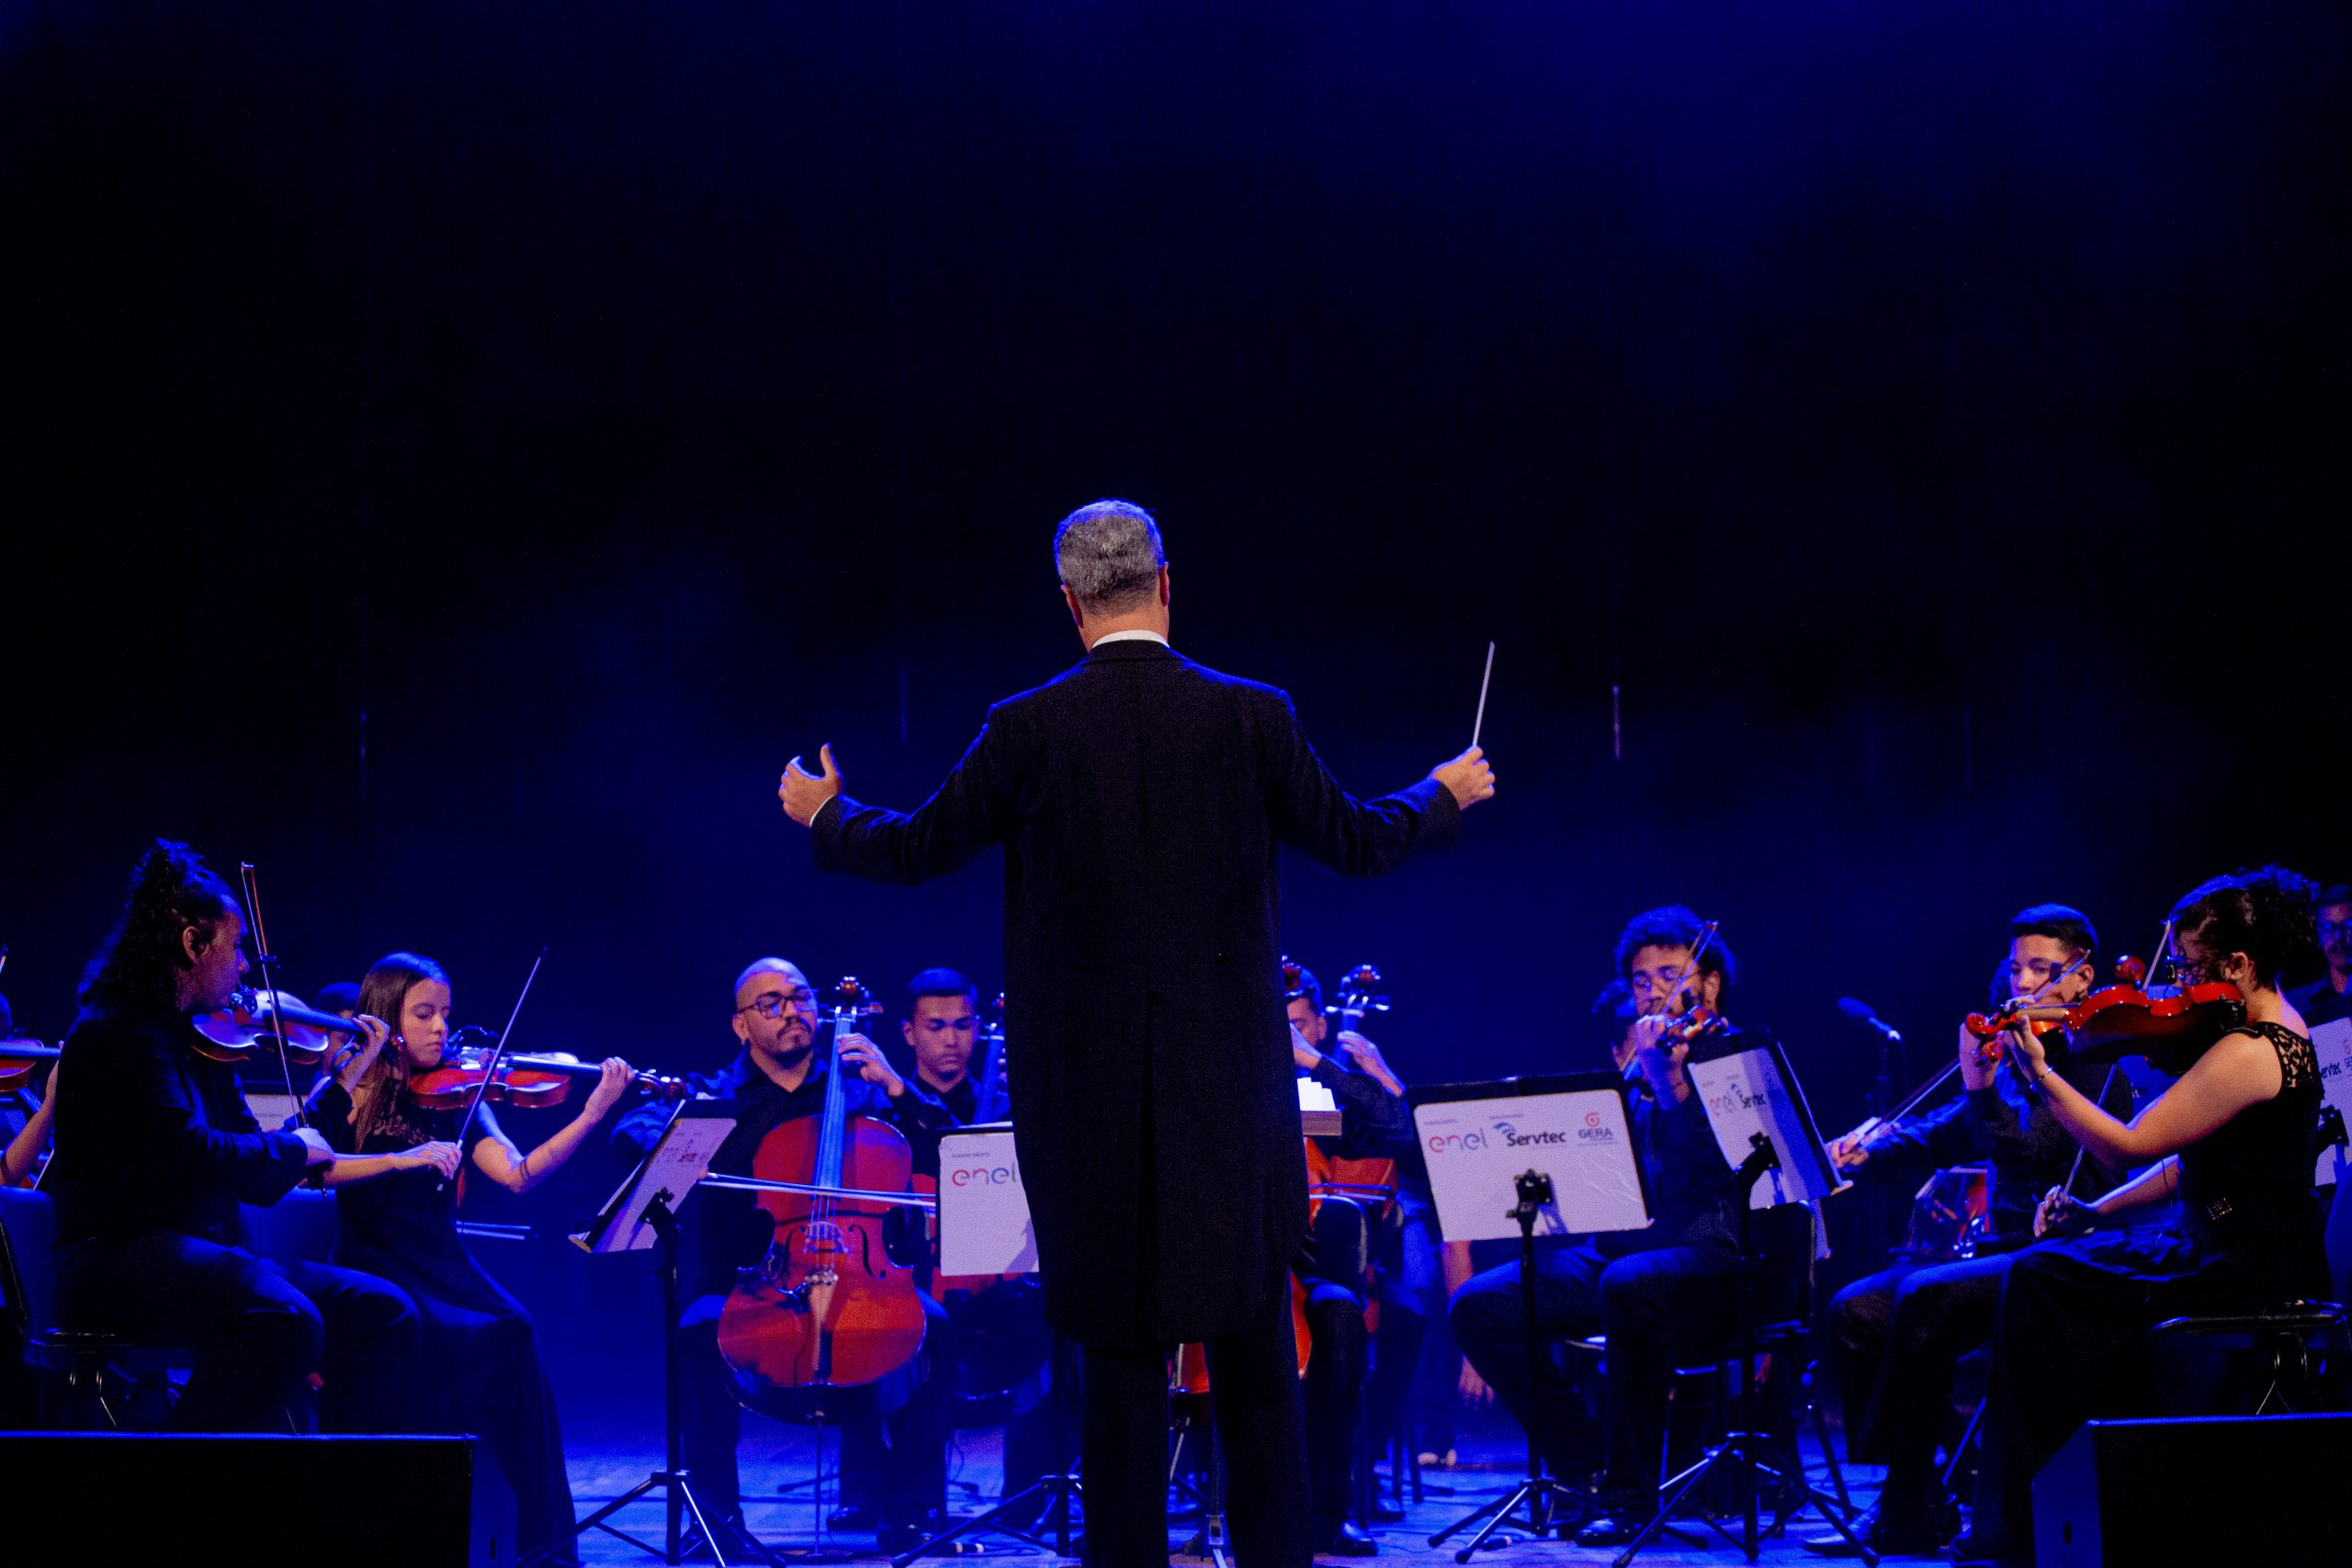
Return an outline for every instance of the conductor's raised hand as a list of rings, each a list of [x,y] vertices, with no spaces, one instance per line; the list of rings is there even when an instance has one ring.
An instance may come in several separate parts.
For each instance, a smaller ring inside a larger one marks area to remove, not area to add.
[[[1485,759],[1483,750],[1475,746],[1435,769],[1428,776],[1444,785],[1463,809],[1491,797],[1496,792],[1495,773]]]
[[[795,822],[807,828],[825,803],[842,791],[842,781],[828,743],[820,746],[820,757],[822,772],[813,776],[804,769],[800,756],[793,756],[782,776],[778,795],[786,814]]]

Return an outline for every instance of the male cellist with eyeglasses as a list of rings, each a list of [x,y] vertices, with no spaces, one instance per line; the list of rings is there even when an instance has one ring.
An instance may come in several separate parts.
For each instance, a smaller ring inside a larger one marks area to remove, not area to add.
[[[817,1051],[820,1005],[803,972],[782,958],[764,957],[747,966],[735,983],[731,1028],[742,1049],[728,1066],[686,1079],[695,1097],[733,1100],[738,1123],[710,1162],[716,1173],[751,1177],[759,1145],[777,1125],[822,1113],[832,1072],[854,1074],[842,1083],[844,1113],[887,1121],[921,1149],[955,1122],[936,1099],[901,1078],[872,1040],[854,1032],[839,1037],[837,1067]],[[718,1514],[714,1529],[741,1531],[735,1450],[741,1428],[735,1374],[718,1352],[718,1320],[738,1271],[764,1258],[775,1227],[751,1193],[705,1187],[681,1211],[683,1286],[692,1299],[681,1314],[684,1459],[701,1500]],[[944,1489],[945,1389],[926,1349],[862,1395],[843,1401],[843,1506],[831,1520],[835,1529],[871,1528],[884,1551],[903,1551],[935,1532]],[[650,1102],[620,1120],[613,1135],[640,1157],[658,1140],[673,1111]],[[928,1296],[922,1296],[929,1348],[944,1342],[944,1314]]]

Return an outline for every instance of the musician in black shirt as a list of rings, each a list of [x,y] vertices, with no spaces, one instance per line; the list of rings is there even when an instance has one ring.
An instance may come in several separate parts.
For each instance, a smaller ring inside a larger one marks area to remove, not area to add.
[[[999,1093],[984,1105],[981,1082],[973,1076],[979,1029],[978,991],[969,979],[952,968],[931,968],[919,973],[908,984],[905,1014],[900,1023],[902,1038],[911,1053],[917,1085],[940,1101],[960,1125],[1004,1120],[1009,1112]]]
[[[262,1132],[244,1104],[232,1069],[197,1052],[193,1016],[225,1009],[244,969],[242,911],[225,886],[184,844],[158,840],[135,872],[125,912],[84,980],[81,1012],[62,1047],[54,1156],[43,1184],[56,1202],[60,1322],[71,1328],[119,1334],[143,1343],[193,1346],[198,1360],[173,1415],[176,1428],[193,1431],[290,1431],[303,1423],[297,1396],[314,1370],[323,1374],[319,1423],[331,1431],[399,1431],[409,1426],[405,1384],[416,1353],[417,1313],[404,1292],[372,1276],[316,1263],[282,1269],[243,1247],[241,1202],[268,1206],[307,1177],[331,1181],[336,1156],[317,1131]],[[367,1165],[366,1172],[424,1156],[400,1155]]]
[[[724,1517],[740,1514],[735,1448],[740,1431],[739,1393],[784,1407],[741,1382],[718,1351],[718,1321],[739,1269],[758,1263],[766,1252],[775,1224],[749,1193],[705,1187],[681,1210],[683,1285],[694,1298],[682,1314],[685,1460],[699,1495]],[[744,1049],[725,1069],[687,1078],[694,1094],[734,1101],[737,1124],[710,1162],[714,1172],[750,1176],[761,1140],[783,1122],[823,1112],[831,1065],[817,1053],[817,1000],[802,972],[780,958],[763,958],[746,969],[736,983],[733,1028]],[[883,1498],[848,1497],[857,1521],[873,1520],[886,1551],[916,1544],[938,1514],[944,1492],[944,1384],[930,1364],[945,1321],[937,1304],[922,1295],[927,1320],[924,1348],[908,1364],[864,1391],[849,1390],[827,1414],[843,1424],[845,1443],[864,1458],[844,1457],[845,1492],[853,1471],[874,1461],[887,1429],[888,1451],[875,1483]],[[870,1039],[849,1033],[839,1041],[840,1066],[857,1075],[843,1083],[846,1115],[888,1121],[920,1149],[954,1123],[938,1100],[900,1078]],[[613,1134],[640,1156],[657,1141],[673,1111],[667,1106],[647,1105],[623,1118]]]
[[[1824,1358],[1834,1369],[1844,1399],[1850,1458],[1889,1467],[1879,1502],[1855,1530],[1880,1553],[1934,1552],[1958,1533],[1958,1512],[1934,1464],[1937,1445],[1949,1437],[1954,1373],[1960,1359],[1989,1339],[2005,1275],[2017,1249],[2032,1241],[2035,1208],[2045,1190],[2074,1177],[2079,1145],[2016,1074],[1984,1060],[1982,1043],[1962,1025],[1957,1048],[1963,1094],[1935,1110],[1832,1145],[1830,1155],[1844,1176],[1916,1187],[1938,1168],[1988,1164],[1992,1179],[1984,1235],[1969,1238],[1969,1255],[1907,1259],[1849,1283],[1826,1308],[1820,1326]],[[1996,1006],[2014,997],[2035,996],[2052,1005],[2072,1005],[2090,990],[2097,936],[2088,918],[2068,906],[2043,903],[2019,911],[2009,922],[2009,956],[1997,974]],[[2129,1116],[2132,1089],[2121,1074],[2072,1059],[2059,1036],[2052,1036],[2052,1063],[2083,1094],[2105,1098],[2115,1115]],[[2086,1160],[2076,1180],[2086,1196],[2111,1186],[2122,1173]],[[1822,1555],[1854,1555],[1849,1538],[1827,1532],[1803,1543]]]
[[[1395,1285],[1394,1227],[1381,1224],[1381,1204],[1327,1199],[1318,1208],[1302,1277],[1308,1290],[1305,1311],[1312,1342],[1305,1390],[1309,1489],[1316,1550],[1324,1554],[1369,1557],[1378,1551],[1374,1539],[1351,1519],[1361,1427],[1365,1420],[1374,1339],[1366,1320],[1375,1286],[1364,1279],[1358,1261],[1367,1252],[1390,1263],[1386,1288],[1379,1292],[1379,1350],[1385,1371],[1392,1355],[1408,1378],[1424,1322]],[[1341,1044],[1331,1039],[1319,984],[1312,973],[1300,965],[1285,992],[1295,1066],[1331,1092],[1341,1111],[1341,1133],[1311,1140],[1329,1157],[1346,1160],[1395,1159],[1410,1136],[1407,1103],[1377,1078],[1324,1048]]]

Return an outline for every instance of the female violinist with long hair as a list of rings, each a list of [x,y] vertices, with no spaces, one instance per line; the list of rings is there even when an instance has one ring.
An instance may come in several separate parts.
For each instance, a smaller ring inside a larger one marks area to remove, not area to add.
[[[2178,1196],[2178,1218],[2156,1224],[2051,1242],[2021,1254],[2008,1273],[2001,1303],[1975,1519],[1954,1553],[1963,1562],[2031,1557],[2030,1477],[2086,1418],[2150,1414],[2156,1390],[2145,1331],[2169,1316],[2254,1313],[2326,1293],[2326,1272],[2312,1186],[2321,1091],[2317,1062],[2302,1019],[2278,988],[2281,968],[2312,943],[2314,886],[2284,868],[2270,866],[2212,879],[2188,893],[2172,910],[2171,943],[2181,989],[2224,981],[2244,998],[2243,1018],[2199,1052],[2210,1032],[2148,1054],[2177,1080],[2129,1124],[2113,1118],[2050,1067],[2041,1043],[2030,1030],[2013,1029],[2007,1038],[2026,1078],[2093,1159],[2144,1171],[2092,1203],[2077,1203],[2054,1187],[2037,1215],[2037,1234],[2101,1224]]]
[[[529,1317],[521,1304],[480,1268],[457,1231],[457,1186],[421,1170],[374,1180],[341,1195],[337,1261],[395,1280],[414,1298],[423,1327],[424,1428],[472,1432],[487,1438],[517,1499],[518,1557],[564,1542],[574,1519],[558,1421]],[[428,957],[397,952],[377,962],[362,979],[358,1012],[391,1021],[390,1037],[370,1030],[356,1055],[314,1091],[312,1121],[339,1152],[367,1155],[459,1137],[463,1111],[425,1110],[406,1091],[409,1079],[439,1065],[450,1032],[451,987],[447,974]],[[519,1195],[542,1183],[568,1160],[626,1093],[633,1075],[626,1062],[605,1060],[598,1081],[575,1117],[527,1154],[508,1138],[485,1103],[464,1132],[461,1165]]]

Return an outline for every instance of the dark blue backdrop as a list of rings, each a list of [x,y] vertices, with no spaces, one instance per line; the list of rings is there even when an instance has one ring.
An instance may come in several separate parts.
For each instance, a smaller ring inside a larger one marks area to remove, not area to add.
[[[994,865],[914,895],[817,880],[771,794],[784,758],[831,738],[861,793],[910,805],[956,757],[992,697],[1047,676],[1078,651],[1053,595],[1046,531],[1061,510],[1109,491],[1158,508],[1175,565],[1177,643],[1202,660],[1285,685],[1345,781],[1387,789],[1464,744],[1485,640],[1501,643],[1487,735],[1504,782],[1456,854],[1363,887],[1303,868],[1285,886],[1288,945],[1318,969],[1377,959],[1400,1001],[1386,1032],[1408,1077],[1515,1071],[1560,1063],[1628,913],[1672,898],[1721,917],[1750,975],[1744,1011],[1792,1039],[1827,1122],[1855,1112],[1873,1058],[1829,1004],[1861,994],[1939,1053],[2023,902],[2079,901],[2121,945],[2144,949],[2169,898],[2211,872],[2269,856],[2340,875],[2341,596],[2350,18],[2335,6],[19,6],[0,26],[9,314],[7,810],[0,828],[0,931],[21,1026],[53,1037],[141,839],[161,831],[263,867],[271,930],[301,991],[409,945],[455,966],[460,1020],[495,1023],[541,943],[552,953],[526,1039],[685,1067],[725,1054],[729,978],[760,952],[888,983],[943,961],[996,983]]]

